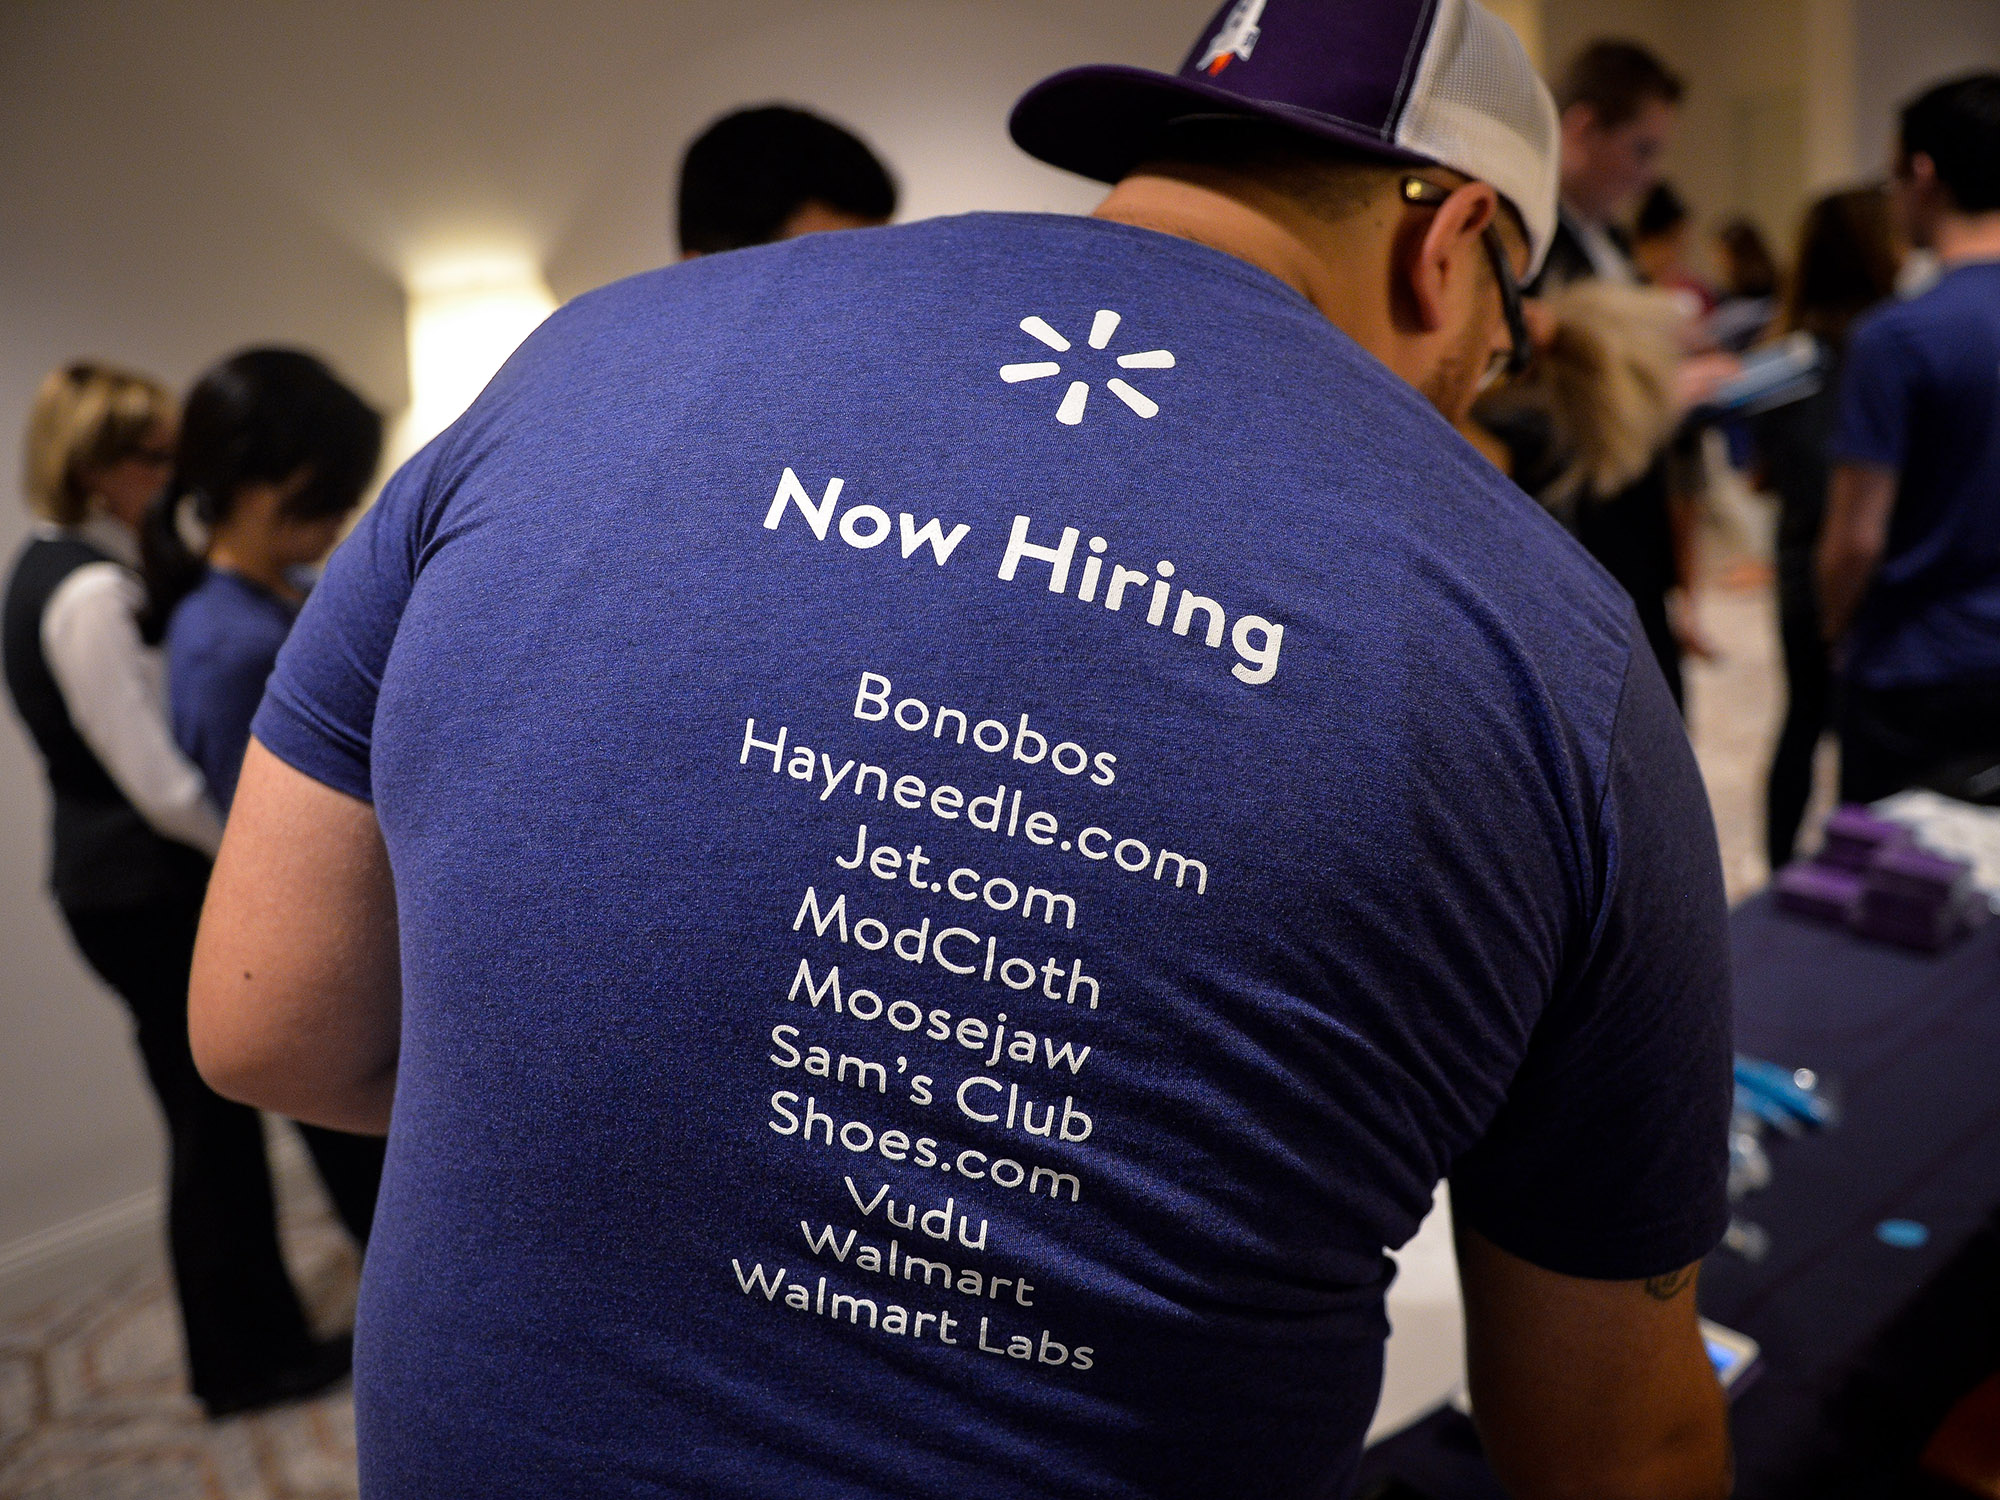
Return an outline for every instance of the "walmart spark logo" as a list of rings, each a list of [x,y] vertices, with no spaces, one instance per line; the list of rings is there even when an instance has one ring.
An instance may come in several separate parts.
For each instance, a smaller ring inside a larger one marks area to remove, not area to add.
[[[1091,385],[1084,379],[1072,379],[1057,409],[1056,421],[1074,427],[1083,421]],[[1122,378],[1113,377],[1105,381],[1106,389],[1140,418],[1150,419],[1159,413],[1159,405]],[[1061,363],[1045,360],[1006,364],[999,369],[1001,379],[1010,384],[1038,380],[1062,374]],[[1023,318],[1018,327],[1057,353],[1071,352],[1073,344],[1039,315]],[[1123,370],[1174,369],[1175,356],[1164,348],[1117,356],[1116,363]],[[1120,313],[1103,308],[1096,312],[1087,341],[1090,350],[1105,350],[1122,321]]]

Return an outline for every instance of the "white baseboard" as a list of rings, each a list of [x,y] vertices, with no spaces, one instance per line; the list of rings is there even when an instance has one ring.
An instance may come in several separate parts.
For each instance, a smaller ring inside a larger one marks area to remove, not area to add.
[[[0,1246],[0,1325],[15,1320],[54,1298],[78,1291],[148,1263],[164,1264],[164,1193],[151,1187]],[[270,1129],[267,1116],[266,1138],[272,1161],[275,1190],[283,1199],[317,1190],[310,1157],[295,1129]]]
[[[156,1188],[140,1191],[0,1247],[0,1322],[11,1321],[50,1300],[163,1257],[163,1192]]]

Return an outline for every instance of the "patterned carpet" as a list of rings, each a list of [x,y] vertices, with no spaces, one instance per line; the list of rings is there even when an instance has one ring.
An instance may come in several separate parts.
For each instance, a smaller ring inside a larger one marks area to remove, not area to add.
[[[162,1263],[121,1280],[80,1292],[0,1331],[0,1500],[348,1500],[356,1495],[352,1405],[345,1391],[312,1403],[210,1425],[184,1390],[178,1328]],[[1760,801],[1765,759],[1781,706],[1772,605],[1767,578],[1754,569],[1717,569],[1699,612],[1720,659],[1689,667],[1690,724],[1715,809],[1731,899],[1737,899],[1765,882]],[[350,1246],[296,1159],[283,1168],[287,1254],[320,1331],[333,1332],[351,1322],[357,1266]]]
[[[356,1495],[352,1402],[346,1388],[312,1402],[210,1424],[185,1389],[179,1323],[167,1280],[163,1252],[155,1265],[56,1301],[0,1330],[0,1500],[352,1500]],[[350,1326],[359,1264],[349,1242],[305,1173],[281,1170],[287,1204],[285,1242],[288,1261],[318,1330],[329,1334]]]

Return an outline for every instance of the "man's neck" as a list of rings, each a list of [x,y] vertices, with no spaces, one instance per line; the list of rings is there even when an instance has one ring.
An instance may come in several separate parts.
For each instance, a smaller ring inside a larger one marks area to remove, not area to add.
[[[1198,169],[1138,173],[1121,180],[1092,216],[1194,241],[1258,267],[1301,294],[1331,322],[1382,358],[1393,329],[1379,290],[1387,278],[1386,249],[1380,275],[1371,275],[1366,265],[1367,226],[1357,221],[1346,234],[1303,220],[1275,199],[1266,204],[1255,191],[1208,181]],[[1329,242],[1337,236],[1351,253],[1331,256]]]
[[[1933,248],[1941,265],[1948,269],[1957,264],[2000,259],[2000,212],[1975,215],[1947,214],[1939,220],[1933,239]]]

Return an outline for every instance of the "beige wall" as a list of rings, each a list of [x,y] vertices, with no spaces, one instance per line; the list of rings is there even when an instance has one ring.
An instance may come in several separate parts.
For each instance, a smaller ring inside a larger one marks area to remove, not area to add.
[[[1070,62],[1119,59],[1172,67],[1211,7],[1209,0],[1018,0],[1018,4],[839,0],[567,0],[563,3],[347,0],[337,5],[210,0],[196,7],[131,0],[43,0],[0,7],[0,433],[9,466],[34,385],[53,364],[83,353],[130,363],[183,386],[205,363],[249,341],[293,340],[321,350],[387,409],[404,404],[402,278],[437,255],[496,248],[531,255],[561,297],[671,259],[668,204],[680,147],[709,117],[736,104],[782,99],[825,109],[873,139],[899,172],[909,218],[976,208],[1083,209],[1094,190],[1022,157],[1003,133],[1007,105],[1031,81]],[[79,1247],[142,1244],[152,1235],[159,1135],[120,1010],[72,953],[42,890],[47,805],[38,766],[11,716],[0,730],[0,1266],[0,1305],[48,1289]],[[28,519],[12,500],[0,505],[0,551],[14,552]]]
[[[1868,172],[1879,173],[1887,168],[1898,108],[1925,85],[1974,70],[2000,68],[2000,0],[1926,0],[1908,6],[1888,0],[1854,0],[1857,54],[1866,64],[1856,70],[1856,158]]]
[[[1489,8],[1509,23],[1521,40],[1530,59],[1538,68],[1545,68],[1543,24],[1543,0],[1490,0]]]

